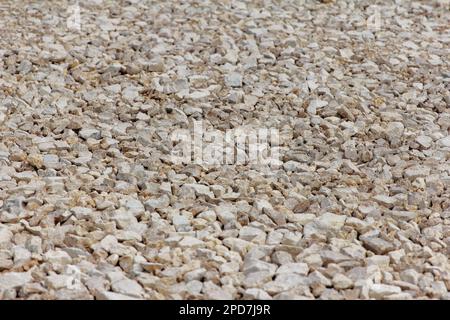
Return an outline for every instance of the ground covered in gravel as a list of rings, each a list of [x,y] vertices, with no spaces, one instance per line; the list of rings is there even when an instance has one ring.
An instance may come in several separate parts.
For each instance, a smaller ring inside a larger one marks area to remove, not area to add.
[[[348,0],[224,1],[79,1],[79,5],[65,1],[1,1],[0,15],[0,299],[449,299],[450,279],[450,62],[450,17],[448,1],[352,1]],[[173,163],[173,130],[192,128],[194,121],[202,121],[204,128],[224,131],[244,126],[275,128],[279,133],[280,166],[269,173],[249,164],[206,165],[202,163]]]

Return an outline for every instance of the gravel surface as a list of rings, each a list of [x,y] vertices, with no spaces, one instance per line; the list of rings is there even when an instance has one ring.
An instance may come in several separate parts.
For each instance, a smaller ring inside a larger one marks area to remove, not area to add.
[[[290,0],[242,1],[109,1],[0,1],[0,299],[450,299],[450,18],[449,1]],[[179,146],[172,140],[175,130],[192,130],[196,122],[219,133],[242,128],[269,128],[279,133],[279,141],[269,145],[279,152],[278,162],[268,171],[250,163],[175,162],[173,152]]]

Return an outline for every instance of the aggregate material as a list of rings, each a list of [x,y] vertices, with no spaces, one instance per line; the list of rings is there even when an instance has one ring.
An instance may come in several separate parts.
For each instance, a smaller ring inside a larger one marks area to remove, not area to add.
[[[0,299],[450,299],[450,13],[448,1],[353,1],[349,0],[183,1],[79,1],[79,21],[75,1],[2,1],[0,7]],[[172,163],[170,155],[174,146],[170,138],[175,129],[192,129],[194,120],[202,120],[204,127],[222,131],[244,126],[274,128],[280,132],[280,167],[267,174],[248,164],[209,165]]]

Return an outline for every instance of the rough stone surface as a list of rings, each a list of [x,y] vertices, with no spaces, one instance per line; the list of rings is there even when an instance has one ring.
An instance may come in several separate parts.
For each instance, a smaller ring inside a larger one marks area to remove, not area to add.
[[[0,6],[1,35],[0,40],[0,300],[15,299],[268,299],[449,299],[450,195],[450,10],[448,1],[421,0],[401,1],[338,0],[254,1],[108,1],[5,1]],[[267,145],[247,134],[251,129],[273,129],[279,137]],[[271,165],[249,162],[251,149],[262,157],[269,148],[279,154]],[[192,158],[178,163],[173,155],[183,154],[183,137],[203,142],[187,151]],[[206,146],[212,151],[209,164],[195,156]],[[226,139],[231,132],[251,144],[233,145]],[[177,135],[195,128],[201,123],[205,135]]]

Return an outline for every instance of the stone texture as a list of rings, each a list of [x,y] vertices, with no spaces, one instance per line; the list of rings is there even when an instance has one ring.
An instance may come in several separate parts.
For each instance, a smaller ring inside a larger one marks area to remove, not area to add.
[[[448,1],[353,1],[349,0],[255,1],[232,1],[224,5],[214,1],[82,1],[60,2],[46,1],[3,1],[0,7],[2,30],[0,41],[0,299],[156,299],[444,299],[449,299],[450,191],[450,122]],[[278,136],[266,144],[268,137],[251,135],[259,130]],[[79,26],[68,5],[80,6]],[[381,13],[380,25],[374,25],[374,9]]]

